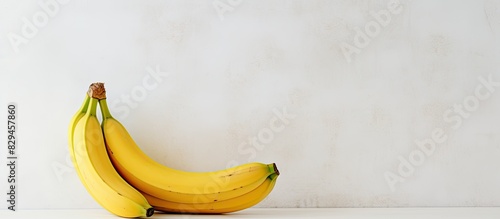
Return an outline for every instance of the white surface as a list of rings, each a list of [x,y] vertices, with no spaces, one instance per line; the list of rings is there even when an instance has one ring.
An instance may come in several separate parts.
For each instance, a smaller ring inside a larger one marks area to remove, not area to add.
[[[311,218],[334,219],[436,219],[447,218],[462,219],[498,219],[500,216],[500,208],[488,208],[484,207],[482,208],[333,208],[281,209],[272,209],[254,208],[230,214],[222,215],[193,215],[165,214],[157,213],[149,218],[153,219],[157,218],[184,219],[221,218],[229,219],[244,218],[257,218],[262,219],[271,218],[275,219],[284,218]],[[0,211],[0,216],[10,218],[47,218],[56,219],[60,218],[89,219],[95,218],[104,219],[108,218],[111,219],[120,218],[103,210],[91,209],[87,210],[32,210],[21,211],[13,213],[4,211]]]
[[[145,152],[162,163],[179,169],[202,171],[221,169],[231,164],[253,161],[276,162],[282,174],[275,189],[259,207],[500,206],[500,93],[495,90],[473,107],[465,119],[446,121],[442,116],[456,104],[473,103],[476,89],[486,92],[477,78],[491,75],[494,81],[500,81],[500,1],[454,0],[401,1],[401,12],[392,15],[389,23],[348,61],[342,51],[343,43],[353,44],[357,28],[364,28],[377,20],[369,13],[388,10],[389,0],[371,1],[333,0],[275,0],[229,1],[236,4],[220,19],[213,2],[230,2],[226,0],[195,1],[131,0],[87,1],[71,0],[66,3],[15,53],[8,37],[12,34],[22,34],[23,18],[30,20],[44,11],[38,4],[49,0],[28,1],[2,0],[0,4],[0,124],[5,124],[5,105],[12,100],[19,105],[19,163],[18,208],[26,209],[98,208],[76,177],[68,158],[66,132],[69,120],[78,107],[89,84],[96,81],[106,82],[111,110],[122,121]],[[441,128],[448,139],[436,146],[435,151],[391,189],[383,175],[387,173],[399,174],[400,159],[421,155],[415,142],[430,138],[437,128]],[[267,139],[270,123],[283,108],[296,116]],[[0,191],[6,191],[6,165],[0,165]],[[160,72],[169,72],[168,76],[155,77],[146,69],[158,67]],[[0,125],[0,139],[5,139],[5,125]],[[4,163],[5,146],[1,146],[0,163]],[[260,147],[248,142],[257,137]]]

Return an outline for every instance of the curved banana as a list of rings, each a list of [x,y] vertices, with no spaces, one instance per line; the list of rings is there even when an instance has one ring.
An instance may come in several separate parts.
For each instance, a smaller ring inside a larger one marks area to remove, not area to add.
[[[84,116],[79,119],[80,115],[84,110],[81,110],[75,115],[70,128],[74,127],[73,133],[68,136],[74,140],[70,145],[71,155],[80,179],[88,191],[97,202],[103,207],[109,211],[119,216],[126,217],[150,217],[154,212],[154,210],[141,193],[131,186],[117,173],[112,164],[107,153],[100,124],[96,116],[96,111],[98,103],[98,99],[94,98],[89,98],[88,107]],[[97,90],[100,84],[92,84],[88,95],[94,97],[93,94]]]
[[[141,179],[133,174],[119,162],[117,162],[112,153],[110,153],[112,158],[113,163],[120,174],[132,185],[140,190],[141,192],[150,194],[163,199],[175,202],[191,204],[189,203],[209,203],[215,200],[227,200],[247,193],[253,190],[262,184],[268,176],[274,173],[274,170],[269,167],[275,165],[273,164],[259,166],[260,173],[255,174],[255,172],[239,172],[247,176],[249,180],[236,185],[230,177],[223,176],[222,180],[213,177],[208,177],[202,178],[196,181],[200,186],[194,186],[189,190],[181,191],[175,190],[175,185],[170,186],[169,182],[165,182],[164,186],[166,189],[155,186],[151,184],[151,178],[170,178],[175,180],[179,180],[179,183],[186,182],[193,182],[194,178],[187,175],[177,175],[169,173],[156,173],[146,171],[149,176],[147,179]],[[232,190],[225,191],[221,191],[221,188],[229,186],[227,185],[232,184],[236,186],[231,186]],[[259,176],[258,175],[262,176],[256,180],[250,178]],[[206,173],[207,175],[212,173]]]
[[[168,212],[183,213],[204,213],[213,214],[228,213],[242,210],[253,206],[263,200],[272,190],[276,182],[277,174],[272,174],[260,185],[255,189],[243,195],[226,200],[221,201],[217,201],[210,203],[192,203],[190,204],[173,202],[155,197],[145,193],[143,193],[146,198],[150,204],[154,206],[156,210]]]
[[[273,174],[277,176],[278,172],[275,164],[249,163],[222,170],[210,172],[191,172],[183,171],[167,167],[155,161],[145,154],[138,146],[122,124],[112,117],[107,104],[105,97],[99,100],[103,119],[102,127],[109,156],[113,164],[122,177],[133,186],[144,194],[148,194],[157,198],[171,202],[190,204],[206,204],[228,200],[233,200],[237,197],[251,193],[262,185]]]
[[[76,162],[74,158],[74,152],[73,139],[74,131],[78,122],[81,118],[85,116],[90,100],[91,99],[89,95],[86,95],[84,101],[82,105],[75,115],[72,117],[68,131],[68,143],[70,156],[74,167],[76,168]],[[80,172],[76,171],[79,176],[80,176]]]

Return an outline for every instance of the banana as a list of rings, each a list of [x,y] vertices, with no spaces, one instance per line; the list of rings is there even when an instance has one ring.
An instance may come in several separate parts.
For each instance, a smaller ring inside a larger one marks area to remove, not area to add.
[[[85,116],[90,100],[91,99],[89,95],[86,95],[84,101],[82,105],[75,115],[72,117],[68,131],[68,138],[69,152],[71,156],[70,156],[74,167],[76,168],[76,162],[74,158],[74,154],[73,139],[74,131],[77,124],[80,119]],[[79,171],[76,171],[79,176],[81,176],[80,175]]]
[[[249,163],[223,170],[208,172],[190,172],[174,169],[163,165],[155,161],[144,153],[138,146],[122,124],[111,115],[107,103],[104,91],[103,96],[99,101],[103,120],[101,126],[109,156],[115,168],[124,179],[147,197],[155,197],[159,200],[163,200],[170,203],[181,203],[176,206],[191,206],[187,212],[196,213],[207,213],[209,209],[198,206],[211,205],[219,207],[213,209],[223,209],[224,205],[240,207],[221,211],[231,211],[254,205],[267,196],[272,189],[279,173],[275,164]],[[179,212],[184,210],[171,207],[169,211]],[[263,192],[263,187],[270,188],[268,192]],[[253,197],[251,198],[238,198],[236,197]],[[253,202],[246,200],[259,200]],[[268,182],[270,177],[272,182]],[[215,213],[218,211],[209,211]]]
[[[161,199],[145,193],[143,193],[146,198],[150,204],[154,206],[156,210],[168,212],[183,213],[204,213],[213,214],[228,213],[242,210],[251,207],[256,204],[263,200],[272,190],[276,182],[277,174],[274,173],[267,177],[265,181],[260,185],[252,191],[237,197],[230,199],[221,201],[217,201],[210,203],[194,203],[190,204],[173,202],[166,200]]]
[[[108,156],[100,124],[96,116],[96,111],[98,103],[98,95],[103,83],[94,83],[91,86],[87,97],[81,109],[75,114],[70,125],[69,137],[70,139],[70,153],[76,169],[81,180],[87,190],[100,205],[112,213],[124,217],[149,217],[155,212],[152,207],[141,193],[127,183],[115,170]],[[84,109],[88,103],[87,110]]]

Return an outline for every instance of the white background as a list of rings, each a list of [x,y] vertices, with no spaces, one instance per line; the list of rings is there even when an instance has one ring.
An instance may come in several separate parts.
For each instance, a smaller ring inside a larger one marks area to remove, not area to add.
[[[189,171],[209,171],[251,161],[276,162],[282,173],[274,190],[260,207],[375,207],[400,206],[500,206],[500,94],[497,86],[488,90],[479,79],[500,81],[500,1],[401,1],[397,13],[391,13],[386,25],[381,25],[372,14],[389,11],[390,1],[321,1],[317,0],[197,1],[59,1],[47,11],[41,5],[50,0],[28,1],[0,0],[0,105],[4,112],[0,124],[6,124],[7,102],[18,103],[19,209],[98,208],[78,180],[69,160],[66,135],[69,121],[80,105],[90,82],[105,81],[112,113],[121,120],[146,153],[165,165]],[[447,139],[435,144],[433,152],[424,154],[416,143],[430,138],[438,132]],[[279,131],[270,131],[270,124],[285,110],[291,116]],[[6,191],[7,168],[3,164],[0,173],[0,192]],[[373,28],[365,45],[354,42],[371,24]],[[416,164],[397,169],[412,158],[423,158]],[[464,104],[468,107],[462,115],[454,111],[454,106]],[[358,50],[350,55],[342,51],[347,43]],[[0,161],[5,164],[6,144],[1,143]],[[392,185],[386,178],[388,174],[403,180]],[[5,143],[6,127],[2,125],[0,139]],[[36,28],[23,34],[28,22]],[[254,137],[260,146],[251,145]],[[486,97],[478,99],[477,90]]]

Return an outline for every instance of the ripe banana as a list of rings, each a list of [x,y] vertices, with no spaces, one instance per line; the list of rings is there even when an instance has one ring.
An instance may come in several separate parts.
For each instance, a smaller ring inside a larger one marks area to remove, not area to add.
[[[271,191],[279,174],[275,164],[250,163],[241,165],[224,170],[209,172],[188,172],[175,169],[162,165],[146,155],[137,145],[122,124],[112,117],[104,96],[99,102],[103,119],[102,128],[109,156],[115,168],[124,179],[146,196],[149,201],[154,201],[154,206],[161,210],[173,212],[206,213],[219,213],[230,212],[247,208],[256,204],[267,196]]]
[[[124,217],[149,217],[155,212],[152,207],[141,193],[127,183],[115,170],[108,156],[100,124],[96,116],[96,111],[98,103],[98,95],[103,87],[102,83],[93,83],[83,105],[80,110],[76,113],[71,122],[69,130],[69,148],[72,159],[81,181],[92,196],[100,205],[112,213]]]
[[[216,213],[228,213],[237,211],[245,209],[250,207],[258,203],[264,199],[272,190],[276,182],[277,174],[271,174],[262,184],[252,191],[247,193],[240,196],[235,197],[231,199],[220,201],[216,201],[209,203],[193,203],[189,204],[183,203],[179,203],[161,199],[150,195],[145,193],[143,193],[146,198],[150,204],[154,206],[156,210],[168,212],[185,213],[207,213],[211,214]]]
[[[84,101],[82,105],[75,115],[72,117],[68,131],[68,141],[70,156],[74,167],[76,167],[76,162],[74,158],[74,154],[73,139],[74,131],[77,124],[80,119],[85,116],[90,100],[91,99],[89,95],[85,95],[85,97]],[[79,171],[76,171],[79,176],[80,178],[80,174]]]

